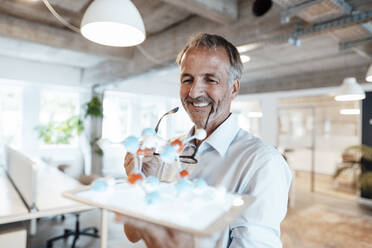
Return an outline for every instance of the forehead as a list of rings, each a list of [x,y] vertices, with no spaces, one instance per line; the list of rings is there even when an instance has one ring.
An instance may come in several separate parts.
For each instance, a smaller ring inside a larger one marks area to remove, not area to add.
[[[199,47],[197,48],[193,48],[188,50],[184,55],[181,61],[180,66],[182,72],[188,71],[189,72],[194,71],[198,71],[207,73],[215,71],[223,72],[227,73],[230,67],[230,63],[229,58],[224,48],[218,47],[215,49],[211,49],[203,47]]]

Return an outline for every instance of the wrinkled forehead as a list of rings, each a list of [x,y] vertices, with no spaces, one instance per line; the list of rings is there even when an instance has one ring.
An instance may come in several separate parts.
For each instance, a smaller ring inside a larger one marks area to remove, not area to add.
[[[181,71],[192,69],[200,69],[202,68],[214,70],[222,70],[228,73],[231,67],[228,55],[224,48],[220,47],[213,48],[201,47],[195,48],[190,48],[183,54],[180,65]]]

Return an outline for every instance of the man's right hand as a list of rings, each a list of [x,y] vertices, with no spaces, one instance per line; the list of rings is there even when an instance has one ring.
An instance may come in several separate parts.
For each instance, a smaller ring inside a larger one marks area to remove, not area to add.
[[[147,151],[144,155],[143,160],[142,171],[147,177],[150,176],[157,176],[157,172],[159,167],[160,167],[161,162],[159,157],[153,155],[154,151],[154,149],[152,149]],[[135,159],[137,159],[139,165],[139,159],[134,157],[132,154],[128,153],[125,155],[124,165],[127,175],[129,175],[133,172],[135,164],[134,158]]]

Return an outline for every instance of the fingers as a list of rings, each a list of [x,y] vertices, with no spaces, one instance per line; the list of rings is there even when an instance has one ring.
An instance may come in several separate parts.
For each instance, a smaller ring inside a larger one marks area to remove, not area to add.
[[[133,172],[134,166],[134,158],[132,154],[128,153],[127,153],[124,160],[124,167],[126,171],[127,176],[128,175],[131,174],[132,170]]]
[[[146,162],[153,159],[155,150],[154,148],[152,149],[146,149],[146,151],[143,158],[143,161]]]
[[[142,169],[143,173],[147,176],[157,176],[157,174],[158,170],[161,165],[161,161],[157,157],[153,156],[152,159],[147,161],[148,162],[143,163],[143,165]]]
[[[141,220],[130,217],[117,214],[115,217],[116,221],[125,223],[124,230],[128,238],[132,242],[136,242],[142,238],[146,244],[147,248],[172,248],[176,247],[181,248],[190,248],[194,247],[194,239],[191,234],[168,228]]]
[[[137,242],[142,239],[142,236],[140,231],[133,226],[129,224],[124,224],[124,232],[126,235],[129,241],[133,242],[133,243]]]
[[[134,243],[137,242],[142,239],[142,237],[141,233],[138,228],[128,223],[125,223],[123,226],[124,232],[128,239],[130,241]],[[115,222],[120,223],[134,221],[130,220],[128,219],[130,218],[119,214],[115,214],[115,219],[114,217]]]
[[[157,172],[159,167],[161,163],[159,158],[156,156],[154,156],[155,149],[148,149],[144,155],[142,159],[142,172],[147,176],[157,176]],[[138,159],[138,158],[129,153],[127,153],[124,160],[124,167],[126,171],[126,174],[129,175],[134,172],[135,163],[135,159],[139,160]]]

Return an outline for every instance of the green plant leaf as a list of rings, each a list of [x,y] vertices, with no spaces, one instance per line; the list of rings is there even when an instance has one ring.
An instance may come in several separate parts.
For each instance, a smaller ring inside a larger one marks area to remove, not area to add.
[[[85,117],[91,116],[96,117],[103,118],[103,107],[101,102],[99,98],[97,97],[93,97],[90,102],[89,101],[86,105],[86,110]]]
[[[45,125],[40,126],[36,128],[39,132],[39,138],[41,138],[45,144],[71,144],[71,139],[75,137],[76,135],[80,135],[83,129],[84,129],[82,119],[78,116],[73,116],[62,122],[57,122],[51,121]]]

